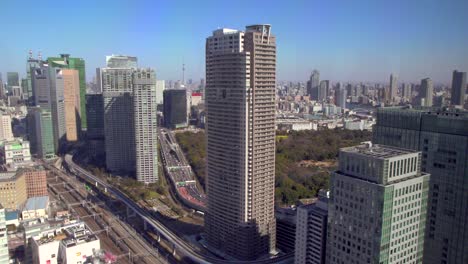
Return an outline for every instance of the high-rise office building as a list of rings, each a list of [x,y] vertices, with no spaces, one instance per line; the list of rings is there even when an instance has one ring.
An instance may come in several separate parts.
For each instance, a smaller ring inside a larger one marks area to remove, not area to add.
[[[86,99],[87,123],[88,127],[86,133],[88,139],[92,139],[103,140],[104,138],[104,109],[103,94],[87,94]]]
[[[85,100],[86,90],[85,63],[84,59],[80,58],[74,58],[67,54],[61,54],[60,57],[49,57],[47,60],[51,67],[64,68],[77,70],[79,75],[80,95],[80,109],[79,118],[81,122],[81,128],[87,128],[86,121],[86,107]]]
[[[346,89],[341,88],[336,90],[335,91],[336,97],[335,102],[336,100],[336,105],[340,107],[341,109],[345,109],[346,107],[347,92]]]
[[[163,95],[164,99],[163,100],[163,108],[164,126],[171,128],[180,128],[188,126],[187,107],[187,91],[184,89],[170,89],[168,90],[164,90]]]
[[[328,220],[328,209],[329,191],[325,190],[320,190],[318,200],[314,203],[307,205],[301,206],[297,208],[296,227],[295,251],[294,264],[325,264],[326,258],[327,218]]]
[[[80,135],[81,127],[80,113],[81,111],[80,97],[79,74],[78,70],[70,69],[62,69],[63,76],[64,88],[64,112],[66,135],[66,141],[77,141]]]
[[[330,84],[329,80],[324,80],[320,81],[320,82],[318,94],[318,101],[325,101],[327,99],[329,88],[329,84]]]
[[[468,111],[447,110],[407,109],[394,107],[378,109],[377,114],[377,122],[373,129],[373,139],[376,143],[422,151],[422,170],[431,174],[424,256],[424,263],[430,264],[451,263],[457,264],[468,263],[468,252],[464,241],[468,241],[468,191]]]
[[[157,104],[163,104],[163,93],[166,88],[165,87],[165,80],[157,80],[156,83],[156,100]]]
[[[7,72],[7,82],[8,86],[20,86],[19,80],[19,76],[18,72]]]
[[[3,140],[13,140],[12,123],[11,125],[12,120],[11,119],[11,115],[6,113],[0,113],[0,141]]]
[[[412,98],[411,85],[408,83],[404,83],[403,86],[403,92],[402,96],[406,101],[410,101]]]
[[[111,56],[106,56],[106,66],[109,68],[138,68],[137,57],[124,55],[109,55]]]
[[[4,82],[3,84],[3,80],[0,80],[0,98],[5,98],[6,96],[6,88]]]
[[[268,253],[275,253],[276,228],[274,211],[275,112],[276,58],[276,37],[271,34],[271,25],[254,25],[246,27],[246,32],[229,29],[217,29],[206,41],[206,90],[207,128],[207,188],[208,206],[205,218],[205,229],[209,245],[238,259],[249,260]]]
[[[464,105],[466,89],[467,77],[467,73],[465,72],[461,72],[454,70],[456,71],[453,71],[452,81],[451,98],[451,104],[454,105]]]
[[[50,67],[48,64],[42,63],[39,68],[35,68],[32,74],[32,80],[33,94],[35,106],[39,106],[44,109],[48,109],[51,111],[53,120],[53,131],[55,151],[59,149],[61,141],[64,140],[66,131],[65,126],[64,92],[63,70],[59,68]]]
[[[156,96],[157,92],[156,87],[156,78],[154,70],[148,69],[138,69],[133,74],[133,96],[135,132],[136,166],[136,177],[138,181],[146,183],[155,183],[158,179],[158,170],[157,127],[157,107]]]
[[[421,106],[430,107],[432,107],[433,103],[433,83],[431,79],[430,78],[426,78],[421,80],[420,94]]]
[[[421,152],[380,145],[373,145],[369,141],[367,144],[341,149],[339,155],[339,165],[338,170],[332,173],[330,185],[331,189],[329,208],[327,247],[327,263],[422,263],[427,204],[429,174],[421,173]]]
[[[31,153],[36,155],[38,158],[49,159],[55,157],[55,150],[52,115],[51,110],[39,107],[32,107],[28,109],[28,138],[30,142]]]
[[[128,68],[102,68],[102,80],[104,112],[104,128],[106,156],[106,163],[107,169],[113,172],[118,172],[122,173],[133,174],[135,170],[135,141],[133,96],[133,75],[134,69]]]
[[[0,263],[2,264],[6,264],[10,263],[9,255],[8,240],[7,229],[5,213],[5,208],[0,203]]]
[[[28,99],[28,103],[30,103],[34,102],[34,99],[32,98],[33,94],[32,81],[32,72],[35,68],[39,68],[41,63],[41,61],[32,57],[32,53],[30,51],[30,56],[27,61],[26,68],[26,84],[27,88],[25,92],[23,89],[23,91],[26,95]]]
[[[313,70],[313,72],[312,72],[309,80],[307,83],[307,93],[313,101],[314,100],[318,100],[319,98],[319,88],[320,78],[320,74],[318,70]]]
[[[390,83],[389,90],[388,101],[390,102],[394,102],[394,101],[397,96],[398,91],[397,76],[393,74],[391,74],[390,77]]]

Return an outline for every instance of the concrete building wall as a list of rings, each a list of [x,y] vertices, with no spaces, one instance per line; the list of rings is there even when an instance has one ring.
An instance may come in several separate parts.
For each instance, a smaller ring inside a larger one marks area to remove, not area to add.
[[[128,68],[123,69],[105,68],[102,71],[103,98],[104,108],[104,130],[105,138],[106,160],[107,169],[113,172],[132,173],[135,171],[136,162],[135,155],[135,137],[134,122],[133,89],[132,76],[133,70]]]
[[[276,236],[275,232],[276,228],[274,212],[274,173],[275,151],[275,101],[276,71],[276,44],[269,25],[256,25],[247,27],[245,33],[236,30],[224,29],[217,30],[206,40],[206,85],[207,129],[207,183],[208,211],[205,218],[205,227],[208,243],[212,246],[238,259],[254,259],[260,255],[275,252]]]
[[[319,193],[319,198],[315,203],[298,207],[297,212],[295,250],[294,264],[325,264],[326,256],[326,249],[328,206],[329,192],[321,189]]]
[[[9,172],[7,173],[0,173],[0,203],[3,207],[7,209],[18,210],[23,206],[27,199],[26,183],[24,175],[18,175],[14,172]]]
[[[421,172],[414,167],[420,165],[420,153],[413,151],[383,146],[362,145],[355,147],[340,149],[339,169],[331,175],[331,197],[329,209],[329,228],[327,248],[327,263],[422,263],[423,254],[429,175]],[[414,156],[418,159],[413,163],[409,162]],[[405,176],[399,178],[398,173]],[[394,167],[390,164],[400,164]]]
[[[11,121],[11,116],[8,114],[0,114],[0,140],[11,140],[14,138],[13,135]]]
[[[133,99],[135,127],[136,170],[136,177],[138,181],[146,183],[153,183],[158,181],[158,164],[157,131],[157,95],[156,78],[154,70],[148,69],[134,71],[133,76]]]
[[[47,173],[44,169],[38,168],[33,168],[35,169],[26,168],[28,169],[24,169],[21,173],[25,176],[26,180],[27,192],[27,196],[28,198],[35,197],[48,196],[47,185]]]
[[[64,85],[64,113],[65,117],[66,137],[66,141],[77,141],[79,137],[80,133],[81,121],[80,115],[81,111],[80,100],[80,91],[79,74],[77,70],[69,69],[62,69]]]
[[[3,208],[1,204],[0,207],[0,263],[3,264],[8,264],[9,262],[9,257],[8,240],[6,224],[5,213],[5,208]]]

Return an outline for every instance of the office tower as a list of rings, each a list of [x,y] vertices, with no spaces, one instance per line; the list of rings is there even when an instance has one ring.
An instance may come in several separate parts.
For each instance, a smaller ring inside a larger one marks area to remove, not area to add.
[[[1,79],[0,82],[0,98],[5,98],[6,96],[6,89],[5,85]]]
[[[3,140],[11,140],[14,138],[13,136],[11,120],[11,115],[9,114],[3,113],[2,115],[0,112],[0,141]]]
[[[393,102],[395,99],[397,95],[398,91],[397,80],[397,76],[393,74],[391,74],[390,77],[390,83],[388,99],[389,102]]]
[[[427,204],[429,174],[421,173],[421,152],[381,145],[373,145],[368,141],[366,144],[341,149],[339,153],[339,165],[338,170],[332,173],[330,184],[331,190],[329,208],[327,247],[327,263],[422,263]]]
[[[340,107],[341,109],[345,109],[346,107],[346,98],[347,100],[346,90],[341,88],[342,89],[338,89],[334,92],[336,92],[336,105]]]
[[[431,174],[425,245],[424,262],[429,264],[452,263],[457,264],[468,263],[468,252],[466,248],[466,244],[460,241],[468,241],[468,229],[466,224],[468,220],[468,179],[467,175],[468,167],[468,111],[443,110],[436,110],[392,108],[384,108],[377,111],[377,122],[373,130],[373,139],[376,143],[422,151],[422,170]]]
[[[208,244],[238,259],[249,260],[268,253],[275,253],[275,239],[274,195],[275,131],[276,37],[271,34],[271,25],[255,25],[246,27],[246,32],[228,29],[221,29],[214,31],[212,36],[208,37],[206,43],[206,90],[207,126],[207,212],[205,216],[205,228]]]
[[[412,98],[411,85],[408,83],[404,83],[403,86],[403,97],[406,101],[410,101]]]
[[[327,99],[329,88],[329,80],[322,80],[320,83],[319,87],[318,96],[318,101],[325,101]]]
[[[54,68],[49,67],[50,84],[51,102],[51,109],[53,121],[53,128],[54,136],[55,150],[58,151],[60,144],[65,138],[66,131],[65,120],[64,95],[64,84],[63,73],[62,69]]]
[[[109,55],[111,56],[106,56],[106,66],[109,68],[138,68],[137,57],[122,55]]]
[[[67,54],[60,54],[60,57],[49,57],[47,60],[50,66],[53,67],[71,69],[77,70],[79,73],[80,97],[80,110],[79,114],[81,123],[81,128],[87,128],[86,121],[86,111],[85,106],[86,108],[85,102],[86,88],[85,65],[85,61],[81,58],[74,58]]]
[[[20,86],[19,80],[19,76],[18,72],[7,72],[7,83],[9,87],[14,86]]]
[[[295,247],[295,251],[294,264],[325,264],[326,256],[327,221],[328,215],[328,209],[329,191],[325,190],[320,190],[318,196],[318,200],[314,203],[307,205],[301,206],[297,208],[296,232]]]
[[[318,100],[319,98],[319,90],[320,74],[318,70],[313,70],[313,72],[312,72],[309,80],[307,83],[307,93],[311,98],[313,100]]]
[[[163,104],[163,93],[165,90],[165,80],[157,80],[156,83],[156,100],[157,104]]]
[[[169,128],[179,128],[188,126],[187,113],[187,93],[185,89],[171,89],[169,90],[164,90],[163,95],[164,99],[163,100],[163,109],[164,125]]]
[[[156,79],[154,70],[148,69],[138,69],[133,74],[133,95],[135,134],[136,164],[136,177],[138,181],[146,183],[153,183],[158,180],[157,131],[157,107],[156,96],[157,92],[156,87]]]
[[[64,112],[66,135],[66,141],[77,141],[79,137],[81,129],[80,128],[81,124],[80,115],[80,106],[81,108],[80,99],[79,71],[72,69],[63,69],[62,72],[63,76],[64,88]]]
[[[35,68],[39,68],[41,63],[41,61],[32,57],[32,53],[30,51],[30,55],[27,61],[26,68],[26,84],[27,88],[25,92],[23,89],[23,91],[26,95],[28,99],[28,103],[30,103],[34,102],[34,99],[32,98],[33,94],[32,81],[32,72]]]
[[[420,96],[421,102],[421,106],[432,107],[433,103],[433,83],[431,79],[430,78],[426,78],[421,80],[421,84],[420,91],[421,92]]]
[[[31,149],[31,153],[35,154],[38,158],[49,159],[55,157],[55,150],[52,115],[50,109],[46,109],[39,107],[32,107],[28,109],[28,138],[30,142]]]
[[[106,165],[108,170],[114,172],[133,174],[135,170],[135,133],[134,126],[133,88],[132,82],[134,69],[128,68],[102,68],[102,80],[104,111],[104,128],[106,156]]]
[[[51,67],[48,64],[42,63],[39,68],[35,68],[32,74],[32,82],[34,102],[35,106],[50,110],[53,118],[53,132],[55,151],[59,149],[60,142],[64,139],[66,131],[65,126],[64,91],[64,83],[62,69]]]
[[[467,77],[467,73],[465,72],[459,72],[455,70],[456,71],[453,71],[452,81],[451,100],[451,104],[454,105],[464,105],[466,89]]]
[[[103,140],[104,138],[104,109],[103,94],[87,94],[86,97],[87,125],[87,129],[86,133],[88,139],[92,139]]]

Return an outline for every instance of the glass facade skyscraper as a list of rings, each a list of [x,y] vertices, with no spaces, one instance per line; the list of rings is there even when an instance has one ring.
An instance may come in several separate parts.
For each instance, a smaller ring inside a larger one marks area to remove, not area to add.
[[[49,57],[47,60],[50,66],[54,67],[63,68],[74,69],[78,71],[79,82],[80,90],[80,112],[79,119],[81,119],[81,128],[87,129],[86,118],[86,97],[85,99],[86,91],[86,82],[85,63],[84,59],[80,58],[75,58],[71,57],[67,54],[61,54],[61,57]]]
[[[376,143],[411,149],[422,152],[422,159],[421,166],[423,171],[431,174],[425,244],[424,259],[424,264],[438,264],[442,263],[459,264],[468,263],[468,252],[467,248],[468,234],[468,111],[441,109],[406,109],[398,107],[377,109],[377,122],[373,130],[373,139]]]

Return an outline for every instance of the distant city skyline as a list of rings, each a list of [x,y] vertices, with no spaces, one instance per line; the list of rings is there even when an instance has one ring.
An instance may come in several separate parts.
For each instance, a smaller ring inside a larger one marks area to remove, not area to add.
[[[306,81],[313,69],[319,70],[322,78],[332,82],[345,81],[387,82],[390,72],[398,76],[398,82],[418,82],[427,76],[437,83],[451,84],[452,70],[468,72],[468,36],[463,33],[468,22],[468,18],[464,13],[468,8],[468,1],[376,1],[342,2],[329,1],[320,3],[313,1],[281,2],[274,5],[265,1],[233,1],[225,12],[220,12],[220,4],[215,1],[193,2],[189,1],[158,3],[143,1],[137,3],[122,0],[110,5],[104,2],[96,3],[88,0],[75,3],[45,1],[33,6],[25,1],[10,1],[0,4],[4,20],[9,22],[2,27],[3,39],[0,43],[0,71],[6,80],[6,72],[19,72],[22,79],[26,77],[26,62],[29,50],[33,51],[35,58],[40,50],[44,59],[64,52],[86,60],[86,78],[89,82],[95,75],[95,68],[105,66],[107,55],[121,54],[139,57],[139,67],[154,67],[158,79],[175,80],[182,79],[182,64],[186,64],[185,79],[198,80],[204,78],[205,60],[204,54],[205,44],[204,38],[217,28],[240,28],[246,24],[265,23],[273,24],[274,33],[280,40],[278,52],[278,80]],[[59,24],[51,13],[67,16]],[[21,10],[19,18],[17,10]]]

